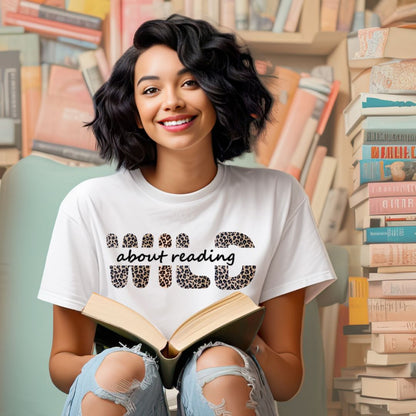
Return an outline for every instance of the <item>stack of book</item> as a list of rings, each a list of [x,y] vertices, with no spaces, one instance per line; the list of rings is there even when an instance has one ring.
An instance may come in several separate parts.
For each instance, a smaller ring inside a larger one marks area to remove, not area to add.
[[[348,50],[351,80],[352,102],[344,109],[345,133],[353,148],[352,191],[349,201],[355,217],[355,227],[362,234],[361,257],[362,277],[355,278],[365,283],[366,291],[362,291],[360,300],[350,298],[352,312],[357,312],[357,307],[367,303],[368,326],[364,320],[355,324],[356,333],[367,332],[369,344],[365,354],[365,363],[357,368],[345,368],[340,378],[334,380],[334,386],[338,388],[345,415],[380,414],[387,415],[396,414],[409,415],[416,412],[416,177],[412,171],[416,166],[416,59],[416,52],[406,43],[410,37],[416,39],[416,30],[403,27],[376,27],[349,34]],[[348,330],[353,331],[355,326],[350,324]]]
[[[260,138],[255,149],[256,158],[257,162],[272,169],[280,170],[292,175],[300,182],[309,198],[314,216],[319,225],[322,236],[325,241],[331,241],[341,226],[342,214],[347,204],[347,190],[342,188],[332,189],[332,183],[335,175],[337,162],[335,157],[328,155],[328,147],[322,144],[321,138],[324,132],[338,94],[340,85],[339,81],[333,79],[332,66],[322,65],[314,68],[308,73],[300,73],[290,68],[275,66],[269,62],[259,61],[256,62],[258,72],[262,75],[266,86],[274,97],[275,101],[270,119],[263,134]]]
[[[100,44],[102,38],[104,17],[109,12],[105,2],[95,2],[96,6],[101,5],[93,10],[79,9],[80,5],[88,3],[92,6],[94,2],[68,2],[68,8],[64,0],[40,1],[13,0],[1,3],[0,52],[2,54],[1,69],[7,76],[2,77],[3,91],[9,91],[9,95],[2,95],[3,102],[1,107],[10,111],[0,115],[0,166],[9,167],[20,159],[34,152],[72,165],[87,165],[104,163],[96,151],[92,134],[83,127],[83,123],[91,120],[94,114],[91,96],[107,78],[109,74],[109,64],[103,49]]]

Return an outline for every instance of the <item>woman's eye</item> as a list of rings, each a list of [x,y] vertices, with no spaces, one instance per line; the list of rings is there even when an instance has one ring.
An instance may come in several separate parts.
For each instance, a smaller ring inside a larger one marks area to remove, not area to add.
[[[159,90],[155,87],[148,87],[150,88],[146,88],[143,92],[143,94],[148,95],[150,95],[155,93]]]
[[[188,80],[183,83],[184,86],[193,87],[198,86],[198,84],[196,80]]]

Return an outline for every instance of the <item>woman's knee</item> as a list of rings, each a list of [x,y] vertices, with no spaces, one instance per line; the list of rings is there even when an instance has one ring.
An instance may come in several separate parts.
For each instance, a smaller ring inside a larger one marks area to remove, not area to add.
[[[231,366],[237,366],[244,367],[245,363],[240,353],[235,349],[231,347],[224,345],[219,345],[217,346],[213,346],[204,350],[197,360],[196,367],[197,371],[216,367]]]

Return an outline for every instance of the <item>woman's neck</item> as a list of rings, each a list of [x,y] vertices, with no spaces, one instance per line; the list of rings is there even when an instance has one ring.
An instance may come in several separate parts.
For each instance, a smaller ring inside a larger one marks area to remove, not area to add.
[[[155,166],[148,166],[141,168],[142,174],[149,183],[155,187],[165,192],[176,194],[184,194],[194,192],[208,185],[214,178],[217,172],[217,166],[211,151],[211,154],[206,154],[199,158],[185,156],[179,158],[177,154],[173,157],[169,157],[169,153],[158,154],[157,162]]]

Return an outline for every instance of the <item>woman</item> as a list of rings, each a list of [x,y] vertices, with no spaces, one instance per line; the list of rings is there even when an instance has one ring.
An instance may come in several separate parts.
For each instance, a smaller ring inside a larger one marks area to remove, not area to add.
[[[69,394],[64,411],[64,415],[167,415],[163,390],[154,359],[136,348],[116,347],[92,356],[95,324],[79,313],[93,291],[120,301],[145,316],[169,338],[173,330],[190,315],[235,290],[240,290],[267,308],[263,324],[248,353],[219,342],[199,347],[184,369],[177,385],[180,394],[178,402],[179,415],[275,415],[274,400],[288,400],[298,391],[302,378],[301,333],[304,305],[334,280],[334,274],[314,223],[306,196],[296,181],[284,173],[265,169],[248,169],[221,164],[250,149],[265,123],[271,106],[271,98],[257,77],[249,51],[239,45],[232,34],[221,33],[205,22],[174,15],[167,19],[145,22],[136,32],[133,46],[117,61],[111,76],[94,97],[96,113],[91,123],[102,157],[117,163],[117,172],[113,175],[84,182],[72,190],[61,205],[48,254],[39,297],[54,304],[53,342],[50,360],[50,374],[57,387]],[[190,261],[199,257],[204,252],[204,261]]]

